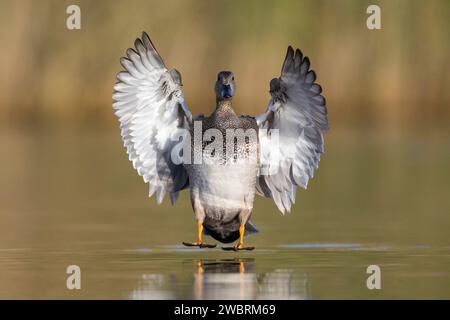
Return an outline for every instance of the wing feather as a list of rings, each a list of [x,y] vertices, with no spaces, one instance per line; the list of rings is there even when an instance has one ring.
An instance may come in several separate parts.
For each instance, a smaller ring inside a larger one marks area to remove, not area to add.
[[[188,132],[190,122],[192,117],[185,103],[180,74],[175,70],[168,70],[148,35],[144,32],[141,38],[135,40],[135,49],[128,49],[125,56],[119,60],[125,70],[118,73],[113,95],[113,107],[120,122],[121,135],[130,160],[138,173],[149,186],[149,196],[156,194],[157,203],[162,203],[165,194],[169,193],[172,202],[176,201],[179,190],[188,186],[187,173],[181,164],[175,165],[171,158],[171,150],[178,141],[177,137]],[[179,115],[180,105],[183,113],[184,120],[180,126]]]
[[[270,92],[272,97],[265,113],[256,117],[260,128],[261,160],[260,175],[257,180],[257,192],[264,196],[272,198],[281,212],[290,211],[292,205],[295,201],[296,188],[299,186],[306,189],[308,182],[313,176],[314,170],[318,168],[320,157],[324,150],[323,133],[328,130],[327,108],[325,98],[321,95],[322,87],[315,83],[317,77],[315,72],[310,69],[310,62],[308,57],[304,57],[299,49],[294,50],[289,46],[284,60],[280,77],[272,80],[270,84]],[[277,129],[278,141],[264,131]]]

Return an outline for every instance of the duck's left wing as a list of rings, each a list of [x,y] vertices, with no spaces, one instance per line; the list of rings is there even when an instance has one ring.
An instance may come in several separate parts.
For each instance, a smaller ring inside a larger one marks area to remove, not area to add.
[[[135,39],[135,49],[127,49],[127,57],[121,58],[121,64],[126,69],[117,75],[118,82],[114,86],[113,101],[113,107],[120,122],[121,134],[130,160],[140,176],[149,184],[149,196],[155,193],[158,203],[162,202],[166,192],[170,194],[173,203],[176,199],[179,191],[188,185],[187,173],[182,164],[172,161],[172,150],[178,142],[178,138],[187,133],[192,120],[192,116],[185,102],[182,87],[181,75],[176,69],[168,70],[147,34],[143,32],[142,39]]]
[[[315,72],[309,69],[310,65],[309,59],[303,56],[299,48],[294,52],[293,48],[289,46],[283,65],[280,77],[273,79],[270,83],[270,92],[272,97],[270,101],[266,112],[256,117],[259,128],[261,162],[259,175],[257,179],[257,193],[272,198],[281,212],[289,211],[295,200],[296,188],[299,186],[306,189],[308,180],[313,177],[313,172],[318,166],[320,156],[324,150],[323,133],[328,130],[327,110],[325,100],[321,94],[322,90],[321,86],[315,83],[316,77]]]

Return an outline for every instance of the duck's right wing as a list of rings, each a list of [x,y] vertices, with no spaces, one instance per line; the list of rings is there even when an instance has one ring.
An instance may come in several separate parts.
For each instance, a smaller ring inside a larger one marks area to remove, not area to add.
[[[121,134],[130,160],[140,176],[149,184],[149,196],[155,193],[158,203],[162,203],[165,193],[170,193],[172,203],[176,200],[179,191],[188,185],[188,179],[187,174],[182,164],[172,161],[172,151],[179,138],[188,132],[192,120],[192,116],[185,102],[182,87],[181,75],[176,69],[168,70],[147,34],[143,32],[142,39],[135,39],[135,49],[127,49],[127,57],[121,58],[121,63],[125,70],[117,75],[118,82],[114,86],[113,101],[113,107],[120,122]]]

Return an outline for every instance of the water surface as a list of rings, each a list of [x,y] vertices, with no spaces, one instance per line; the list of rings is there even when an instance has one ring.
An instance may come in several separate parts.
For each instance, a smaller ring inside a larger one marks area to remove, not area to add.
[[[337,132],[327,140],[326,153],[307,191],[299,190],[293,213],[282,216],[270,200],[257,197],[252,219],[261,232],[246,239],[248,245],[256,245],[256,250],[249,252],[226,252],[219,249],[199,249],[182,247],[181,242],[195,240],[196,227],[187,192],[182,193],[178,202],[172,207],[166,202],[160,206],[146,197],[147,188],[131,167],[117,134],[89,131],[59,132],[2,132],[0,139],[2,150],[0,160],[0,298],[45,299],[73,298],[160,299],[243,299],[450,298],[450,160],[450,143],[446,137],[420,138],[407,136],[387,139],[382,133],[372,134]],[[382,275],[382,290],[368,290],[366,286],[366,268],[373,264],[380,266]],[[66,289],[66,267],[73,264],[81,267],[82,290]]]

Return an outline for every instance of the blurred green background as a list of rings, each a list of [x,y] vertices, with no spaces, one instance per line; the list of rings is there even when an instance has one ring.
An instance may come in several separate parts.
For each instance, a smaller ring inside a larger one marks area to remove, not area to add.
[[[303,261],[301,252],[291,256],[282,252],[275,263],[272,256],[256,258],[256,268],[270,269],[272,262],[282,268],[297,265],[295,273],[307,271],[312,282],[312,296],[326,298],[367,297],[367,289],[355,284],[356,271],[343,268],[352,263],[358,268],[374,262],[390,270],[391,286],[384,287],[383,297],[400,298],[449,297],[450,201],[450,72],[450,1],[232,1],[187,0],[183,1],[0,1],[0,256],[2,279],[0,297],[71,297],[60,285],[53,269],[44,276],[40,273],[50,260],[58,270],[78,259],[94,270],[90,277],[112,268],[111,261],[139,262],[142,257],[118,257],[116,250],[172,245],[194,239],[196,230],[187,192],[183,192],[175,206],[171,207],[166,199],[162,207],[146,197],[147,187],[134,171],[122,145],[117,121],[113,113],[111,96],[116,74],[121,70],[119,59],[144,29],[148,32],[168,66],[177,68],[182,74],[187,101],[193,113],[210,113],[214,108],[213,86],[218,70],[233,70],[238,87],[234,105],[237,112],[254,115],[261,113],[268,105],[268,81],[279,74],[287,45],[298,47],[309,57],[327,99],[331,131],[326,136],[325,152],[318,170],[307,191],[299,191],[292,214],[281,217],[271,200],[256,198],[253,219],[262,232],[247,241],[259,248],[296,244],[347,243],[365,246],[363,251],[332,255],[324,248]],[[99,291],[84,291],[85,297],[118,297],[134,280],[122,279],[126,284],[119,288],[101,282]],[[81,30],[66,30],[66,6],[77,3],[81,8]],[[381,6],[382,30],[368,30],[366,8],[370,3]],[[179,266],[176,253],[172,260],[162,260],[151,268],[163,270]],[[113,264],[116,278],[128,265]],[[430,251],[416,253],[411,247]],[[111,250],[98,256],[97,250]],[[417,285],[417,279],[430,281]],[[66,252],[61,262],[59,252]]]

